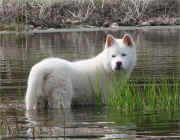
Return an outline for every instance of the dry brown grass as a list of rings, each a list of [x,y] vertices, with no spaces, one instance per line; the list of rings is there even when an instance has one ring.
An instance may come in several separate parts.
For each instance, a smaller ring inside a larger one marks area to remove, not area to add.
[[[84,24],[96,26],[109,26],[113,23],[117,23],[119,25],[138,25],[144,22],[154,23],[154,25],[169,24],[180,24],[180,8],[180,0],[0,0],[0,26],[3,24],[9,24],[13,22],[27,24],[31,24],[35,26],[52,27],[56,27],[60,28],[65,27],[71,27],[74,25]],[[162,21],[166,18],[166,22]]]

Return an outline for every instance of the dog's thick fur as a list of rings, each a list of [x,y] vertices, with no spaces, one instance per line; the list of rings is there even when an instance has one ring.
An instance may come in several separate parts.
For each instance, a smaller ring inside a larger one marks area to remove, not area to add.
[[[127,34],[121,39],[114,38],[111,34],[107,36],[104,50],[99,54],[97,56],[90,59],[73,62],[58,58],[50,58],[43,60],[37,64],[34,65],[31,70],[29,75],[27,91],[25,99],[26,107],[27,110],[37,109],[54,108],[59,108],[63,106],[65,108],[69,108],[73,105],[94,105],[94,95],[92,89],[96,89],[97,83],[97,75],[98,77],[98,88],[102,89],[103,97],[102,99],[105,104],[106,102],[106,93],[107,85],[113,92],[113,84],[112,79],[113,75],[119,80],[126,80],[129,76],[135,66],[136,62],[136,47],[134,41],[130,35]]]

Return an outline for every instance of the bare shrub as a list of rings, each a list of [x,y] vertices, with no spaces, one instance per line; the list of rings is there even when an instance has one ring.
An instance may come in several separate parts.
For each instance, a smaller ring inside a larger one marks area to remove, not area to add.
[[[66,12],[67,16],[74,18],[77,20],[79,20],[79,22],[83,22],[87,20],[91,15],[93,12],[95,8],[93,1],[93,0],[90,1],[80,0],[75,4],[77,5],[76,8],[70,9],[68,9],[64,12]]]
[[[122,22],[126,22],[126,20],[131,20],[131,19],[135,21],[138,19],[142,18],[144,16],[145,12],[146,11],[149,4],[152,0],[122,0],[122,8],[126,10],[124,12],[125,14],[124,21]]]

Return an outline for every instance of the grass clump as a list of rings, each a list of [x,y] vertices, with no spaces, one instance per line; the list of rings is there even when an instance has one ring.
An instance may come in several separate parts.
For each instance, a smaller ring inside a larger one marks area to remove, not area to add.
[[[157,80],[145,79],[143,84],[139,84],[136,80],[132,80],[128,81],[121,89],[121,85],[117,82],[115,86],[115,91],[114,93],[110,92],[108,93],[107,98],[107,106],[116,108],[121,109],[125,111],[146,110],[148,111],[165,110],[174,110],[178,108],[179,106],[179,99],[180,101],[179,95],[180,85],[179,87],[180,80],[175,78],[171,79],[163,78],[161,78]],[[98,96],[99,98],[99,94],[98,92]]]

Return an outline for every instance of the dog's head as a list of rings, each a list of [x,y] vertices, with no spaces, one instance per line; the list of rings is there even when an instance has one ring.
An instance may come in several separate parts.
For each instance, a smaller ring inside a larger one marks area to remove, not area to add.
[[[132,71],[132,70],[136,64],[136,46],[132,38],[129,34],[125,34],[123,38],[121,39],[114,38],[112,35],[107,35],[105,47],[105,49],[107,53],[107,61],[105,62],[109,62],[107,64],[110,69],[115,72],[118,72],[122,70],[128,71]]]

